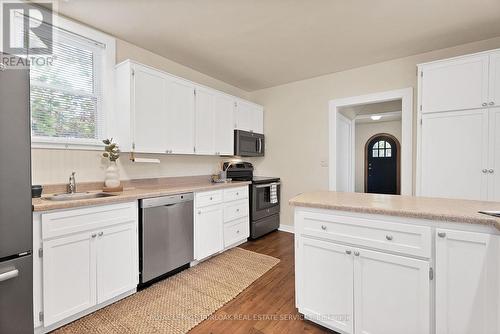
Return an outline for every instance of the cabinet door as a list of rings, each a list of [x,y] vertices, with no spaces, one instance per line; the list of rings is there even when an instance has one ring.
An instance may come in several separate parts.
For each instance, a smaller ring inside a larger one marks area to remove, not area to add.
[[[488,101],[489,105],[500,106],[500,52],[496,52],[490,55],[490,74],[489,95],[489,99]]]
[[[428,114],[423,115],[421,129],[421,195],[426,196],[485,200],[487,196],[487,173],[483,170],[487,169],[488,137],[488,109]]]
[[[355,326],[357,334],[393,334],[408,333],[421,334],[430,333],[430,303],[429,262],[367,250],[355,251],[354,262],[354,284]]]
[[[263,112],[262,107],[245,101],[237,101],[237,108],[235,114],[236,128],[240,130],[259,133],[263,133]]]
[[[297,299],[299,311],[309,317],[325,325],[334,330],[339,330],[344,333],[353,333],[353,256],[348,254],[350,247],[303,237],[299,241],[299,262],[300,270],[298,270]]]
[[[174,78],[168,78],[166,86],[167,91],[166,94],[167,99],[166,104],[166,124],[158,126],[162,128],[167,139],[167,150],[172,151],[169,153],[180,154],[194,154],[195,126],[194,106],[195,94],[194,86],[189,82]]]
[[[195,217],[195,255],[197,260],[201,260],[219,252],[223,249],[223,207],[219,205],[197,209]]]
[[[489,74],[488,70],[489,60],[489,55],[478,55],[427,65],[423,68],[423,73],[421,95],[422,113],[481,108],[483,103],[486,103],[488,99],[488,86]]]
[[[97,234],[97,248],[96,252],[97,270],[97,302],[101,303],[135,288],[138,282],[138,272],[139,268],[138,261],[138,238],[136,232],[136,225],[132,224],[126,224],[100,230]]]
[[[498,310],[498,292],[499,278],[497,273],[498,267],[498,236],[488,234],[438,229],[436,239],[436,333],[465,334],[473,333],[478,334],[488,334],[499,333],[497,324]]]
[[[489,158],[488,167],[488,200],[493,201],[500,201],[500,107],[490,109],[489,116],[489,151],[488,160]]]
[[[165,77],[159,72],[138,65],[134,65],[134,73],[133,77],[134,89],[133,104],[132,127],[133,132],[132,136],[136,152],[153,153],[165,153],[166,147],[165,124],[167,123],[166,112]]]
[[[215,153],[214,144],[214,126],[218,119],[215,119],[215,93],[212,91],[201,87],[196,89],[195,108],[195,122],[196,154],[212,155]]]
[[[263,118],[264,117],[263,112],[263,108],[259,106],[255,108],[253,115],[253,126],[254,132],[262,134],[264,133]]]
[[[43,242],[43,296],[44,318],[44,326],[48,326],[70,316],[94,306],[96,303],[95,261],[94,248],[95,237],[91,237],[90,233],[84,232]]]
[[[221,155],[234,155],[234,112],[235,108],[234,104],[235,102],[233,98],[222,94],[217,94],[215,97],[215,120],[214,129],[215,127],[214,136],[214,148],[216,152]]]

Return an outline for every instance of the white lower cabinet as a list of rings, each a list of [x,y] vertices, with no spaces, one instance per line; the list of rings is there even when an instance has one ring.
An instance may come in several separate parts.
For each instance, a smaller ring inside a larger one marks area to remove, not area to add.
[[[223,228],[222,224],[223,218],[223,209],[222,205],[217,205],[213,206],[209,206],[197,209],[195,216],[195,259],[199,261],[223,250]]]
[[[42,213],[33,220],[43,226],[34,228],[37,233],[34,242],[34,249],[43,249],[39,251],[41,266],[34,266],[34,281],[42,284],[35,284],[34,291],[35,308],[39,309],[40,315],[35,313],[35,317],[44,320],[36,323],[47,330],[51,330],[88,312],[113,299],[134,291],[138,283],[138,228],[137,203],[133,202]]]
[[[353,257],[346,253],[348,247],[304,237],[299,240],[300,257],[299,270],[300,279],[298,281],[300,285],[296,287],[298,291],[298,297],[299,309],[311,320],[320,321],[331,329],[345,333],[353,333]]]
[[[415,334],[423,334],[430,333],[430,296],[429,261],[420,260],[373,251],[359,249],[354,251],[354,287],[355,323],[356,333],[371,334],[398,334],[402,333]]]
[[[215,191],[201,192],[195,194],[195,232],[194,245],[195,260],[200,261],[205,259],[224,250],[232,247],[246,240],[249,236],[249,215],[248,186],[244,186]]]
[[[498,244],[498,236],[487,234],[452,230],[438,229],[436,233],[436,333],[465,334],[496,334],[500,332],[499,323],[499,304],[500,300],[499,287],[500,278],[498,274],[500,250]]]

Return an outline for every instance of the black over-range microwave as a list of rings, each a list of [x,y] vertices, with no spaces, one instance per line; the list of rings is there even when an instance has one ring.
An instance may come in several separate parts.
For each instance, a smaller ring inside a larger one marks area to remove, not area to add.
[[[234,130],[234,153],[236,156],[247,157],[253,157],[264,156],[265,148],[265,139],[264,134],[262,134],[240,130]]]

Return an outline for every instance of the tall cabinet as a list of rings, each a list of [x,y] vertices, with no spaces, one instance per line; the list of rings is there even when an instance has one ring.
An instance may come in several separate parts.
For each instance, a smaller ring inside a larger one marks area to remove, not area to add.
[[[437,197],[459,198],[481,200],[500,200],[500,168],[500,79],[500,50],[491,51],[419,65],[418,147],[417,170],[417,195]]]

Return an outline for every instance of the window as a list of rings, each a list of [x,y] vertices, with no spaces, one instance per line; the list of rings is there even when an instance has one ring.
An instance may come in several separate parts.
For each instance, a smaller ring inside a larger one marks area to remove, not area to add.
[[[102,139],[107,137],[107,126],[106,121],[112,111],[113,84],[113,73],[115,61],[115,39],[109,36],[61,17],[56,17],[53,26],[42,24],[43,28],[48,32],[52,29],[52,54],[47,56],[48,61],[32,61],[30,66],[32,143],[37,147],[96,148],[102,145]],[[44,29],[43,37],[37,36],[43,42],[50,34],[45,35]]]
[[[376,158],[385,157],[392,157],[392,148],[390,143],[386,141],[382,140],[380,140],[373,145],[372,152],[372,157],[378,157]]]

